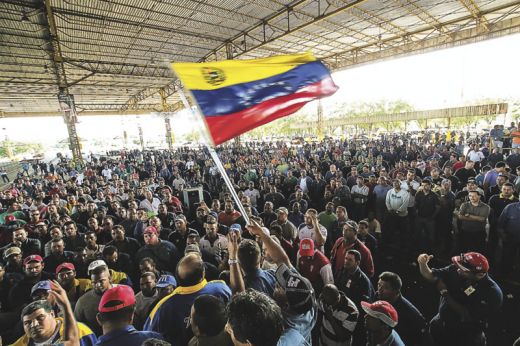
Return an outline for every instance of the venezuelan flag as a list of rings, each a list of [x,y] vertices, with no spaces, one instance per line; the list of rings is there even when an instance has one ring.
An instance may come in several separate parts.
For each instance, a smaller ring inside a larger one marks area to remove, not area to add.
[[[278,56],[263,59],[245,60],[231,60],[203,63],[172,63],[173,69],[186,88],[190,90],[203,114],[214,144],[218,145],[251,129],[296,112],[308,102],[335,93],[338,88],[334,83],[327,68],[310,53],[305,54]]]

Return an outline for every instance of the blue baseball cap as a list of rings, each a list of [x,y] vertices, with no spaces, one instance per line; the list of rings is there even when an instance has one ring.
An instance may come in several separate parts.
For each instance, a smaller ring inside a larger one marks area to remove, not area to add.
[[[167,287],[167,286],[171,285],[175,287],[177,286],[177,283],[175,277],[171,275],[162,275],[159,279],[156,285],[156,287],[161,288]]]
[[[37,283],[32,287],[31,291],[31,295],[33,295],[36,291],[41,290],[49,291],[51,288],[50,282],[49,280],[45,280]]]
[[[242,232],[242,228],[240,224],[235,224],[237,223],[230,225],[229,231],[236,231],[236,232],[240,233]]]

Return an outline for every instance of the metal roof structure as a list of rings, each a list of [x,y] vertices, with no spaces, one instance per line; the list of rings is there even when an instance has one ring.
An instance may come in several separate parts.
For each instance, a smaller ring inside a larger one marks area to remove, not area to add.
[[[520,0],[215,0],[1,0],[0,5],[0,116],[62,115],[67,106],[75,106],[78,114],[135,114],[174,109],[178,100],[175,94],[180,86],[168,66],[169,61],[209,61],[225,59],[245,59],[295,53],[310,50],[333,70],[387,58],[447,47],[520,32]]]

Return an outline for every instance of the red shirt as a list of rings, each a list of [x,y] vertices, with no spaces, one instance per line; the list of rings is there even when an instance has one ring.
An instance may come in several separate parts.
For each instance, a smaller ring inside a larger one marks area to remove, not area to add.
[[[359,251],[361,255],[361,259],[360,266],[361,270],[369,277],[373,277],[374,273],[374,266],[372,256],[370,250],[358,239],[352,244],[348,245],[343,241],[345,237],[340,237],[336,242],[333,247],[331,253],[331,257],[333,265],[333,270],[335,275],[341,272],[343,268],[345,257],[347,250],[353,249]]]
[[[229,227],[230,226],[241,216],[240,212],[233,210],[233,212],[229,214],[228,214],[225,212],[224,211],[219,213],[218,217],[218,221],[219,223]]]
[[[301,275],[308,279],[311,283],[315,290],[321,291],[324,285],[322,277],[320,272],[322,268],[330,263],[329,259],[320,251],[316,250],[313,257],[300,257],[298,260],[298,269]]]
[[[181,213],[183,212],[182,205],[181,201],[175,196],[172,196],[169,201],[165,202],[165,204],[167,207],[168,211],[176,213]]]

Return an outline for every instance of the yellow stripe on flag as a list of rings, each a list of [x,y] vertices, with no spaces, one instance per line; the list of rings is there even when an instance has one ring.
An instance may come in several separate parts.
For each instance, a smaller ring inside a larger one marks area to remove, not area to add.
[[[200,63],[172,63],[172,67],[187,89],[202,90],[213,90],[237,84],[245,83],[260,80],[284,73],[300,65],[311,62],[316,61],[316,59],[311,52],[301,54],[277,56],[262,59],[242,60],[227,60],[214,62]]]

